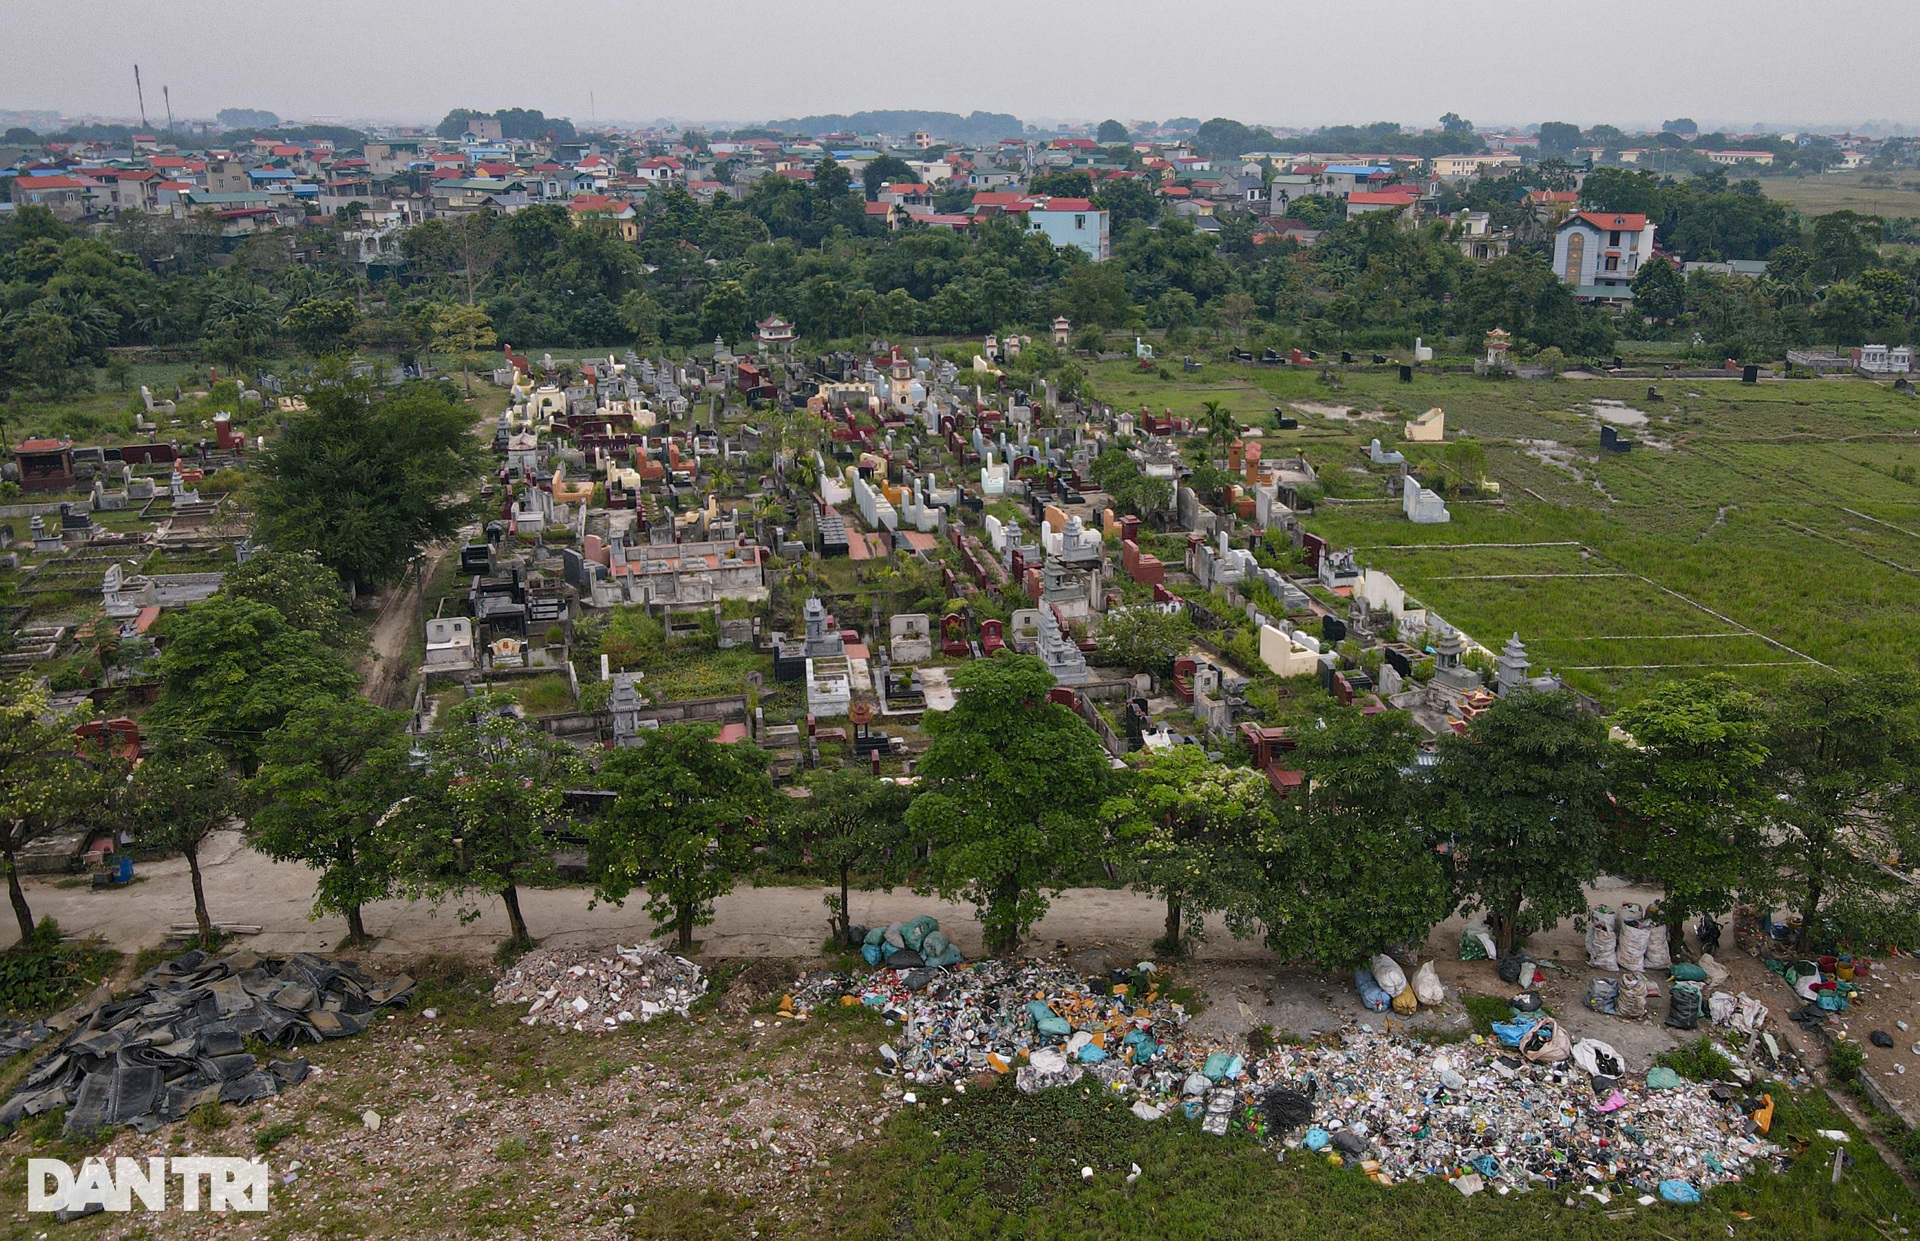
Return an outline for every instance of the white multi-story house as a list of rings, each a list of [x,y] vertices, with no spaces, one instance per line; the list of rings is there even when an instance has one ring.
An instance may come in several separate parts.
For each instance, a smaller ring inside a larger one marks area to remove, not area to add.
[[[1565,283],[1573,286],[1577,297],[1593,300],[1626,301],[1631,299],[1630,283],[1637,271],[1653,257],[1655,226],[1644,214],[1585,211],[1571,215],[1557,230],[1552,270]]]

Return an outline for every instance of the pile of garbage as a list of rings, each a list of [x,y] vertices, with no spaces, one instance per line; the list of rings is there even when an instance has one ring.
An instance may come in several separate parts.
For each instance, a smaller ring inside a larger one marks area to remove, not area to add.
[[[857,925],[847,928],[849,944],[858,948],[867,964],[875,966],[884,965],[894,969],[947,968],[960,964],[963,959],[960,949],[940,930],[938,920],[930,915],[923,915],[905,923],[895,922],[885,927],[865,928]]]
[[[1368,966],[1355,970],[1354,983],[1363,1007],[1373,1012],[1385,1012],[1390,1008],[1400,1015],[1412,1015],[1421,1006],[1438,1007],[1446,1002],[1446,992],[1431,961],[1421,964],[1410,978],[1404,968],[1391,956],[1383,953],[1375,956]]]
[[[704,972],[693,963],[650,944],[628,948],[616,945],[611,955],[583,948],[535,949],[509,967],[492,992],[496,1004],[528,1004],[524,1025],[547,1024],[579,1032],[608,1030],[637,1020],[643,1023],[668,1013],[684,1016],[709,987]]]
[[[125,1125],[145,1134],[181,1118],[205,1103],[248,1104],[303,1080],[309,1070],[305,1058],[277,1059],[261,1064],[244,1046],[251,1037],[279,1046],[347,1037],[364,1032],[380,1008],[408,1003],[415,982],[404,974],[376,983],[351,963],[303,953],[280,960],[242,949],[214,957],[196,949],[145,973],[132,993],[60,1015],[44,1024],[52,1033],[66,1028],[66,1036],[32,1068],[20,1089],[0,1107],[0,1129],[9,1129],[24,1118],[69,1106],[66,1133],[77,1136]]]
[[[798,1012],[824,1004],[867,1005],[899,1023],[899,1036],[879,1046],[879,1072],[921,1085],[1006,1073],[1026,1092],[1091,1080],[1131,1100],[1134,1115],[1151,1122],[1179,1112],[1216,1136],[1235,1130],[1332,1157],[1383,1182],[1442,1176],[1466,1193],[1544,1188],[1590,1193],[1605,1202],[1619,1192],[1685,1201],[1779,1152],[1766,1139],[1772,1101],[1744,1096],[1739,1085],[1688,1086],[1663,1069],[1635,1082],[1618,1052],[1604,1042],[1571,1040],[1553,1019],[1520,1014],[1499,1028],[1507,1044],[1479,1040],[1444,1049],[1363,1026],[1338,1045],[1278,1046],[1256,1056],[1197,1044],[1187,1036],[1185,1009],[1162,999],[1151,963],[1095,979],[1040,965],[990,961],[945,971],[881,969],[865,977],[827,974],[806,978],[791,997]]]

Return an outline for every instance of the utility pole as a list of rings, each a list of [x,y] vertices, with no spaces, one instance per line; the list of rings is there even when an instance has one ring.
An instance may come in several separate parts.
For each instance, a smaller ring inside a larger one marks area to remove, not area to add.
[[[139,67],[136,62],[134,66],[134,73],[136,84],[136,92],[139,103],[142,129],[146,129],[148,125],[147,114],[145,113],[143,89],[141,83]]]
[[[163,100],[165,101],[167,114],[167,129],[170,134],[174,127],[173,116],[171,112],[169,87],[163,84]]]

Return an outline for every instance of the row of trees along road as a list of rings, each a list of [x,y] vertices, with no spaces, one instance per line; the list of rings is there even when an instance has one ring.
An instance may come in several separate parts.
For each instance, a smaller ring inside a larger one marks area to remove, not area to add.
[[[671,725],[591,766],[498,694],[478,694],[446,712],[418,752],[402,717],[352,697],[338,578],[311,552],[267,552],[230,577],[223,594],[171,617],[152,732],[158,751],[136,770],[110,752],[80,747],[34,683],[15,679],[0,694],[0,805],[11,902],[25,940],[33,921],[13,864],[21,846],[52,831],[130,825],[146,843],[186,855],[202,933],[212,932],[196,851],[211,832],[242,817],[261,852],[316,869],[315,911],[343,916],[355,940],[367,937],[363,906],[392,897],[454,902],[464,920],[500,899],[513,943],[531,941],[518,891],[554,880],[555,833],[570,824],[562,790],[597,786],[615,797],[583,825],[593,899],[620,902],[642,893],[656,927],[685,947],[738,879],[761,867],[811,874],[826,884],[833,931],[845,932],[851,888],[903,884],[975,905],[990,953],[1013,952],[1063,886],[1118,879],[1165,901],[1165,947],[1192,942],[1209,913],[1287,958],[1334,970],[1391,944],[1417,943],[1456,906],[1484,912],[1503,951],[1585,908],[1583,886],[1608,870],[1659,885],[1671,925],[1743,900],[1801,913],[1807,941],[1870,949],[1914,943],[1915,890],[1887,861],[1913,856],[1915,771],[1920,770],[1920,690],[1911,679],[1811,673],[1765,701],[1723,675],[1667,684],[1616,718],[1636,741],[1624,746],[1570,694],[1507,696],[1420,766],[1419,737],[1407,717],[1330,707],[1291,757],[1308,777],[1292,797],[1277,798],[1264,777],[1185,747],[1114,770],[1092,732],[1066,707],[1047,701],[1052,679],[1032,656],[972,661],[956,673],[957,707],[928,721],[931,739],[911,787],[847,769],[815,773],[796,797],[776,791],[757,747],[718,744],[710,727]]]

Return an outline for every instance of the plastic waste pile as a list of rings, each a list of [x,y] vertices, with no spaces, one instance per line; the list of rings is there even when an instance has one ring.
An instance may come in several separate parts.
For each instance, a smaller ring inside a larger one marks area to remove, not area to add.
[[[885,927],[865,928],[856,925],[848,928],[848,938],[851,944],[858,947],[866,963],[874,966],[885,965],[894,969],[947,968],[962,963],[962,952],[940,929],[937,919],[929,915],[923,915],[904,923],[895,922]]]
[[[523,1024],[549,1024],[578,1032],[607,1030],[636,1020],[644,1023],[669,1012],[684,1017],[709,986],[703,971],[696,965],[650,944],[629,948],[616,946],[611,955],[587,949],[536,949],[510,966],[492,991],[497,1004],[528,1004]]]
[[[408,1003],[415,982],[404,974],[377,983],[351,963],[303,953],[286,958],[265,957],[245,949],[217,956],[194,950],[144,973],[133,992],[35,1024],[26,1036],[44,1029],[40,1042],[63,1030],[66,1035],[32,1068],[19,1090],[0,1107],[0,1130],[59,1107],[69,1107],[65,1133],[78,1136],[127,1125],[148,1133],[208,1103],[248,1104],[305,1079],[309,1065],[304,1058],[274,1059],[263,1064],[245,1047],[249,1038],[283,1046],[348,1037],[364,1032],[380,1008]]]
[[[1490,1187],[1507,1192],[1536,1188],[1590,1193],[1605,1202],[1615,1194],[1654,1195],[1670,1180],[1697,1192],[1718,1182],[1739,1179],[1746,1168],[1778,1152],[1751,1113],[1771,1106],[1720,1086],[1724,1099],[1697,1085],[1658,1090],[1630,1081],[1617,1051],[1592,1039],[1573,1044],[1552,1020],[1521,1020],[1513,1046],[1468,1044],[1440,1049],[1393,1035],[1351,1034],[1340,1047],[1283,1047],[1249,1065],[1254,1092],[1270,1081],[1309,1095],[1313,1111],[1306,1132],[1286,1144],[1331,1157],[1384,1183],[1440,1176],[1468,1194]]]
[[[865,1004],[901,1024],[900,1046],[882,1045],[883,1070],[921,1084],[990,1073],[1014,1075],[1023,1090],[1075,1082],[1091,1068],[1104,1080],[1133,1084],[1136,1075],[1158,1078],[1158,1095],[1173,1097],[1179,1074],[1162,1041],[1183,1027],[1187,1017],[1181,1005],[1162,1001],[1152,963],[1096,979],[1036,964],[992,960],[950,969],[882,969],[864,978],[825,973],[805,979],[793,994],[793,1009],[802,1013],[825,1004]]]
[[[1236,1130],[1326,1155],[1384,1182],[1442,1176],[1467,1193],[1552,1187],[1608,1199],[1615,1194],[1657,1195],[1666,1181],[1695,1194],[1778,1152],[1752,1114],[1763,1107],[1731,1087],[1678,1084],[1660,1090],[1628,1077],[1621,1055],[1605,1042],[1572,1039],[1553,1019],[1523,1014],[1495,1028],[1504,1041],[1439,1048],[1395,1034],[1350,1033],[1341,1045],[1280,1046],[1253,1058],[1188,1038],[1186,1011],[1162,998],[1149,965],[1092,980],[1062,969],[991,961],[946,971],[881,969],[868,976],[814,975],[795,988],[792,1007],[801,1013],[825,1004],[867,1005],[898,1023],[898,1033],[879,1046],[879,1072],[921,1085],[991,1074],[1011,1075],[1024,1092],[1093,1081],[1132,1100],[1133,1115],[1154,1122],[1177,1112],[1216,1136]]]

